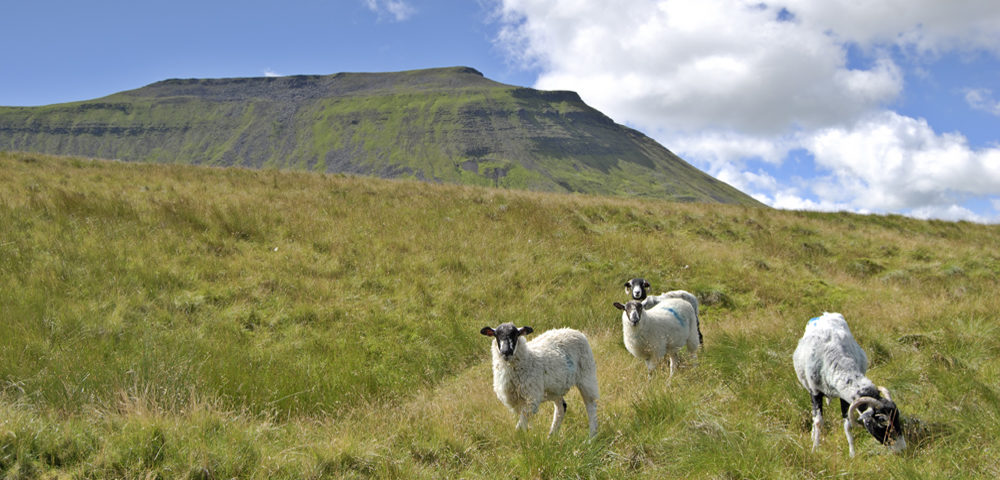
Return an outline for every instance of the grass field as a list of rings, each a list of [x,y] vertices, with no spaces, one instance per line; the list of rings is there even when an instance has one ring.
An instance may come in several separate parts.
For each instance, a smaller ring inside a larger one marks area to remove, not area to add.
[[[0,152],[0,475],[6,478],[587,478],[995,478],[1000,475],[1000,294],[1000,227],[962,222],[922,221],[903,217],[782,211],[760,208],[537,193],[310,173],[137,164]],[[552,404],[544,404],[528,432],[514,432],[515,416],[500,404],[492,390],[488,340],[478,329],[508,321],[540,331],[567,325],[587,333],[596,354],[601,392],[598,437],[588,442],[583,404],[575,390],[568,396],[569,410],[558,437],[546,438]],[[809,398],[792,371],[791,354],[807,320],[825,310],[843,312],[870,360],[869,378],[890,389],[904,416],[909,449],[890,456],[860,428],[855,430],[859,454],[849,460],[836,402],[829,405],[821,448],[811,453]],[[623,281],[642,275],[658,290],[684,288],[701,298],[705,349],[668,382],[663,368],[651,379],[622,346],[620,313],[610,303],[625,299]]]

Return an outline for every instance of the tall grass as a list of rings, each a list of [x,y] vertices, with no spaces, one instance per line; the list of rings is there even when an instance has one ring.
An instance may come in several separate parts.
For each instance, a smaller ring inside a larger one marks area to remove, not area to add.
[[[0,152],[0,470],[8,479],[47,476],[204,478],[441,477],[598,478],[691,477],[695,478],[996,477],[1000,472],[996,440],[1000,435],[998,288],[1000,228],[963,222],[921,221],[902,217],[779,211],[758,208],[535,193],[307,173],[137,164]],[[834,404],[818,451],[810,453],[808,396],[795,380],[790,357],[807,319],[825,310],[844,312],[871,361],[870,378],[890,388],[903,411],[910,449],[892,457],[858,429],[859,456],[850,461]],[[571,393],[567,418],[559,437],[545,438],[551,406],[545,404],[528,432],[513,432],[515,419],[492,394],[487,340],[477,330],[507,321],[543,330],[567,325],[587,332],[597,356],[601,389],[599,436],[588,443],[582,401]],[[622,348],[618,311],[609,304],[624,297],[622,282],[639,274],[661,289],[685,288],[701,298],[705,350],[670,381],[661,373],[647,380],[644,367]]]

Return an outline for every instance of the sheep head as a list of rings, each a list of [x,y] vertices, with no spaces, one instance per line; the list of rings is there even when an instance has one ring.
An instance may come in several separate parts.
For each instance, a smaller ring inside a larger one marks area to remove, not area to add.
[[[494,337],[496,340],[498,350],[505,359],[510,359],[514,355],[518,342],[518,336],[527,335],[533,332],[533,328],[526,326],[518,328],[512,323],[505,323],[500,325],[495,329],[488,326],[482,328],[480,332],[482,335]]]
[[[632,300],[644,300],[647,296],[647,291],[650,287],[650,283],[641,278],[634,278],[624,283],[624,285]]]
[[[637,300],[631,300],[624,304],[617,302],[613,302],[615,307],[623,311],[623,318],[629,321],[635,327],[639,322],[644,308],[642,302]]]
[[[848,412],[848,418],[859,423],[877,440],[884,445],[888,446],[895,452],[903,450],[906,445],[902,430],[899,410],[889,394],[888,390],[883,387],[877,387],[881,395],[875,396],[862,396],[851,403]],[[856,420],[854,415],[860,411]]]

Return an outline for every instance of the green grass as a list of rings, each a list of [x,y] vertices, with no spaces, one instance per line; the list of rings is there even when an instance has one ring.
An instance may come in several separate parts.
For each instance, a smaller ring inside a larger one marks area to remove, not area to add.
[[[995,478],[1000,472],[1000,389],[1000,327],[997,323],[1000,227],[968,223],[574,195],[561,195],[311,173],[126,163],[0,152],[0,474],[6,478],[370,478],[826,478],[830,477]],[[859,456],[848,460],[836,404],[831,404],[820,449],[811,453],[809,400],[792,373],[791,354],[808,318],[826,310],[843,312],[871,361],[869,377],[891,389],[902,411],[910,448],[901,455],[887,455],[869,436],[856,429]],[[529,432],[514,432],[515,418],[492,393],[488,340],[478,329],[507,321],[544,330],[568,325],[586,332],[596,353],[601,390],[599,435],[588,443],[583,403],[575,392],[568,395],[569,411],[558,438],[545,438],[552,404],[545,404]],[[705,349],[668,382],[662,369],[651,379],[622,346],[619,313],[610,303],[624,297],[623,281],[643,275],[658,289],[686,288],[701,298]]]

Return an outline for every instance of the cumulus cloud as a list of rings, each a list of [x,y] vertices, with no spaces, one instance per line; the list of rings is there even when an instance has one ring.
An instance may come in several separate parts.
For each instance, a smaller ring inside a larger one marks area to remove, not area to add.
[[[284,76],[281,74],[276,72],[269,68],[268,68],[264,70],[264,76],[267,77],[277,77]]]
[[[865,206],[876,211],[942,211],[972,196],[992,195],[1000,192],[1000,149],[971,149],[964,136],[952,133],[938,135],[923,119],[915,119],[890,112],[882,112],[860,120],[849,128],[834,127],[815,131],[803,140],[803,145],[814,154],[816,163],[832,173],[834,182],[816,192],[833,200]]]
[[[732,129],[751,134],[777,135],[796,127],[813,128],[851,118],[897,97],[902,87],[900,71],[888,56],[879,57],[868,69],[849,69],[842,44],[823,30],[786,17],[778,6],[728,0],[631,1],[617,2],[589,1],[575,2],[577,9],[546,0],[507,0],[504,4],[508,26],[501,38],[516,39],[524,60],[542,67],[536,87],[546,89],[571,88],[612,117],[625,120],[644,129],[699,131],[706,129]]]
[[[364,0],[366,6],[373,12],[379,15],[380,18],[389,17],[395,21],[400,22],[409,19],[412,15],[416,13],[416,9],[404,0]]]
[[[539,72],[536,88],[576,90],[589,103],[615,119],[641,129],[713,175],[776,207],[867,212],[892,211],[949,218],[966,214],[958,205],[970,196],[1000,194],[1000,177],[996,172],[1000,149],[973,150],[960,134],[937,134],[926,121],[892,113],[907,83],[898,59],[931,59],[948,52],[980,52],[1000,56],[1000,2],[919,0],[896,1],[874,0],[781,0],[773,2],[734,0],[582,0],[571,2],[544,0],[497,0],[503,27],[497,40],[514,60]],[[817,176],[794,185],[750,164],[780,166],[794,149],[804,149],[816,159]],[[1000,108],[988,90],[968,90],[965,97],[971,106],[993,112]]]

